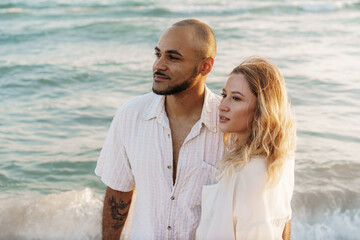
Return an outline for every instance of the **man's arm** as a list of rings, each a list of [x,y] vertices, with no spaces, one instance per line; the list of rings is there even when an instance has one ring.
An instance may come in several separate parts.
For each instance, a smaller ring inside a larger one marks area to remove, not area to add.
[[[289,221],[285,223],[284,230],[283,229],[282,239],[285,240],[290,240],[291,230],[290,223],[290,219]]]
[[[133,191],[127,192],[123,192],[117,191],[107,187],[104,202],[103,212],[102,227],[103,240],[119,240],[128,214],[133,194]]]

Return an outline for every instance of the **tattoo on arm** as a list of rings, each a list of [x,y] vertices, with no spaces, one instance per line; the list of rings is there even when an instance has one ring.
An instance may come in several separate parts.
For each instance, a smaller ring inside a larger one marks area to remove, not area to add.
[[[129,209],[128,208],[131,202],[131,198],[127,203],[124,203],[124,201],[120,199],[119,203],[118,201],[117,203],[116,200],[114,196],[112,196],[111,199],[108,200],[108,204],[110,205],[111,209],[111,215],[113,220],[116,220],[115,224],[111,227],[113,228],[117,230],[117,229],[122,228],[125,222],[126,218],[128,214]]]

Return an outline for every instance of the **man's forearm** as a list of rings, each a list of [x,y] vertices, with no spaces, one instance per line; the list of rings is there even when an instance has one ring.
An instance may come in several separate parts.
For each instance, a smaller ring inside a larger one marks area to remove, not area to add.
[[[287,223],[286,221],[284,228],[282,238],[284,240],[290,240],[291,231],[290,224],[290,219]]]
[[[114,190],[108,187],[105,194],[103,211],[102,228],[103,240],[119,240],[128,214],[132,198],[133,191],[129,192],[122,192]]]

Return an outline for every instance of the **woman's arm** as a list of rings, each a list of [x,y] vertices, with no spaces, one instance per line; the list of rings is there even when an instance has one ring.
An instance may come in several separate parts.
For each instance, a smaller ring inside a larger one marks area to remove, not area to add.
[[[291,224],[290,220],[288,221],[287,221],[284,227],[283,233],[282,235],[282,239],[285,240],[290,240],[291,230]]]

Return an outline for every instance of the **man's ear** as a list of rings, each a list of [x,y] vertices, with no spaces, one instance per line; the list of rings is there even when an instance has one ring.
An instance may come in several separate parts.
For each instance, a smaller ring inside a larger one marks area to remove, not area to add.
[[[214,62],[214,58],[210,57],[206,58],[201,61],[201,66],[200,73],[202,76],[206,76],[212,69]]]

